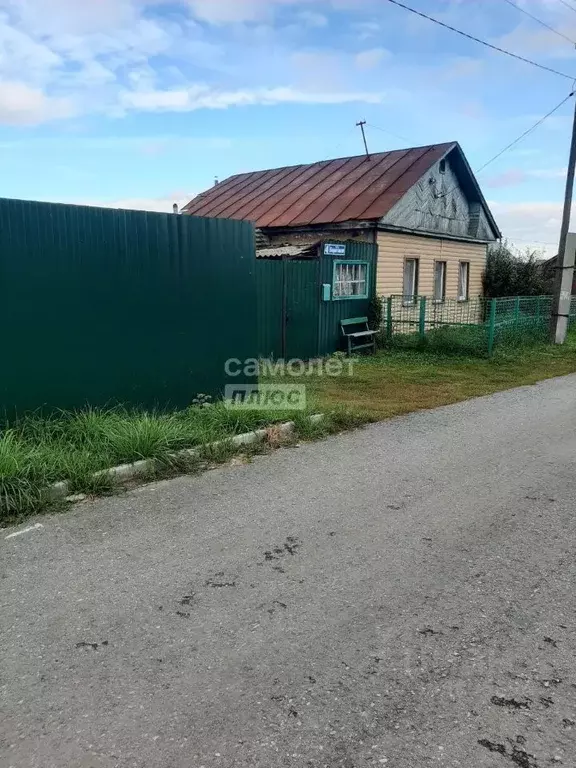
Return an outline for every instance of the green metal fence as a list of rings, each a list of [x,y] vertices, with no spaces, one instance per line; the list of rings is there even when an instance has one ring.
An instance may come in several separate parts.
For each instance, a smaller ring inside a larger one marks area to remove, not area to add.
[[[521,296],[490,299],[478,297],[465,301],[449,299],[440,302],[425,296],[391,296],[385,299],[386,311],[385,330],[388,343],[395,346],[430,348],[457,353],[491,356],[497,346],[517,346],[546,341],[551,317],[552,296],[525,297]],[[576,295],[571,301],[570,324],[576,323]]]
[[[253,225],[245,222],[156,213],[0,199],[0,321],[3,333],[0,387],[0,418],[42,407],[48,409],[106,405],[117,403],[150,407],[185,407],[199,392],[217,397],[235,379],[226,375],[226,361],[232,358],[244,360],[258,355]]]

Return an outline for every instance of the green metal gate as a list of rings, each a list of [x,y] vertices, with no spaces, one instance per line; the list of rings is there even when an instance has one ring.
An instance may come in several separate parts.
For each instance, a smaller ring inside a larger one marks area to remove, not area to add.
[[[258,258],[256,265],[256,271],[258,298],[259,356],[264,358],[287,359],[293,358],[308,359],[315,357],[318,353],[318,328],[320,307],[319,294],[320,263],[318,259],[272,259]]]
[[[284,357],[288,359],[292,358],[309,359],[318,355],[318,326],[320,306],[319,285],[319,262],[316,258],[312,260],[289,260],[285,262],[286,309],[285,320],[285,338]]]

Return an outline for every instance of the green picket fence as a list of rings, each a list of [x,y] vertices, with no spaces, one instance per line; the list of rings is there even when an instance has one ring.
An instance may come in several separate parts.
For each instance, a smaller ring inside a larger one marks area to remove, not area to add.
[[[521,296],[490,299],[477,297],[464,301],[452,299],[437,301],[425,296],[391,296],[385,299],[385,327],[387,343],[398,347],[427,348],[462,354],[470,354],[490,357],[497,346],[518,346],[547,340],[552,308],[552,296],[525,297]],[[576,295],[571,300],[570,325],[576,321]]]

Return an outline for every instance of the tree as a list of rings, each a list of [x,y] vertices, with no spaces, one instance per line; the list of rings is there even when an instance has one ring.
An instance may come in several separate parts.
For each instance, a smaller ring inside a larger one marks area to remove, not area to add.
[[[544,267],[545,263],[537,251],[521,253],[514,252],[506,240],[489,247],[488,251],[486,268],[483,278],[484,293],[488,297],[493,298],[505,296],[527,296],[548,295],[553,291],[549,272]]]

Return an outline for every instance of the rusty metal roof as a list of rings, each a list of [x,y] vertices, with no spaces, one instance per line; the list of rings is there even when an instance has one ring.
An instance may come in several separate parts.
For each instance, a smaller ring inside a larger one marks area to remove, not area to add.
[[[378,219],[385,215],[416,182],[440,159],[457,146],[456,142],[386,152],[331,160],[315,163],[240,174],[230,177],[194,199],[183,208],[183,213],[208,217],[219,217],[254,221],[258,227],[288,227],[362,220]]]

